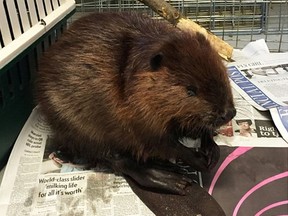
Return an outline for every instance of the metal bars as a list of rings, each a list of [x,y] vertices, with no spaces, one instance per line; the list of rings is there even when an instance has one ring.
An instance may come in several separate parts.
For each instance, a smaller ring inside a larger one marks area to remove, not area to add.
[[[170,0],[168,2],[179,10],[187,17],[197,22],[231,44],[236,48],[241,48],[250,41],[252,41],[263,37],[268,43],[270,50],[279,52],[284,51],[288,51],[288,0]],[[156,18],[160,17],[146,6],[135,0],[76,0],[77,10],[76,18],[88,12],[122,11],[133,10],[148,14]]]

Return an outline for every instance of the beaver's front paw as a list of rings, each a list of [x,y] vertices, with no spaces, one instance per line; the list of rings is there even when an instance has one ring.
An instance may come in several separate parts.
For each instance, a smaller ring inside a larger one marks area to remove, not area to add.
[[[138,163],[134,160],[128,157],[120,156],[119,155],[110,158],[110,162],[114,170],[131,178],[141,186],[150,190],[161,192],[172,193],[174,194],[185,195],[185,188],[193,182],[193,180],[175,171],[180,168],[174,165],[169,165],[159,162],[160,163],[151,161],[144,163]]]
[[[129,173],[129,176],[134,179],[137,183],[146,188],[148,188],[151,190],[162,192],[177,194],[181,195],[185,195],[185,188],[192,183],[192,179],[189,178],[180,174],[167,171],[153,168],[147,168],[141,167],[141,168],[137,170],[137,172],[133,171]]]

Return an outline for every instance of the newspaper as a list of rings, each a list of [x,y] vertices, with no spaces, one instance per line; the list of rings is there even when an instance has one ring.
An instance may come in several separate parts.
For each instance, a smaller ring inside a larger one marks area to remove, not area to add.
[[[232,87],[236,89],[248,102],[256,108],[263,111],[275,107],[288,105],[288,53],[270,53],[266,43],[263,38],[246,45],[241,51],[235,50],[233,58],[237,61],[227,64],[229,76],[231,80]]]
[[[263,39],[248,44],[242,51],[236,53],[236,61],[228,64],[228,72],[232,86],[244,99],[257,109],[261,111],[270,111],[275,124],[283,138],[288,142],[287,135],[288,137],[287,124],[287,118],[283,118],[280,116],[281,110],[286,110],[285,108],[288,104],[288,53],[269,53],[269,49]]]
[[[21,216],[29,215],[34,216],[58,215],[67,216],[75,215],[88,216],[90,215],[105,216],[109,215],[114,216],[119,215],[147,216],[154,215],[131,189],[125,179],[108,172],[97,172],[94,170],[85,171],[83,165],[74,165],[57,158],[55,152],[48,153],[49,143],[52,134],[49,127],[46,123],[44,118],[39,114],[38,108],[35,108],[23,128],[15,144],[7,164],[0,189],[0,203],[1,215],[12,216],[18,215]]]
[[[251,60],[247,61],[242,61],[230,64],[228,70],[229,76],[231,80],[232,85],[248,102],[256,108],[263,111],[275,107],[288,105],[288,53],[275,53],[271,54],[261,55],[260,57],[256,57]]]

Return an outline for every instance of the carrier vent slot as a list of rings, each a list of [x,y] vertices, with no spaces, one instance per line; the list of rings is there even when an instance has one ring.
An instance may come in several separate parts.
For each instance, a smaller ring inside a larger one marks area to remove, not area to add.
[[[39,15],[37,10],[36,7],[36,2],[33,0],[26,0],[27,5],[27,9],[30,21],[32,26],[33,26],[37,23],[38,23],[40,19],[39,20]]]
[[[23,31],[24,32],[25,32],[31,28],[32,26],[29,20],[29,16],[27,6],[27,4],[25,0],[17,0],[17,1],[15,0],[15,4],[18,8],[19,12],[19,14],[18,14],[21,27]]]
[[[9,69],[7,72],[7,82],[8,86],[9,98],[13,98],[15,95],[14,88],[12,80],[13,80],[11,75],[12,75],[11,71]]]
[[[6,1],[3,1],[4,10],[6,15],[7,21],[7,23],[11,37],[12,40],[16,39],[15,38],[11,23],[11,22],[8,10]]]
[[[33,67],[30,62],[29,60],[29,56],[27,54],[20,62],[20,79],[23,87],[22,88],[24,89],[29,86],[31,79],[31,75],[33,68]]]
[[[46,14],[43,2],[42,0],[35,0],[36,12],[37,10],[38,18],[39,20],[43,19],[46,15]]]
[[[4,47],[4,43],[1,31],[0,32],[0,49]]]
[[[2,109],[4,104],[4,100],[2,91],[0,88],[0,109]]]
[[[17,1],[15,0],[14,1],[15,7],[17,15],[18,20],[21,33],[22,35],[24,31],[21,18],[20,16],[20,12]]]

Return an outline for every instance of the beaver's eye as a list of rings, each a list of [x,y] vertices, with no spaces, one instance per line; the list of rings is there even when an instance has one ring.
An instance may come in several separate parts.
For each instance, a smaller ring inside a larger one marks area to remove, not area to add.
[[[198,89],[194,86],[191,85],[186,87],[187,93],[189,97],[192,96],[190,97],[195,96],[196,96],[197,90]]]

